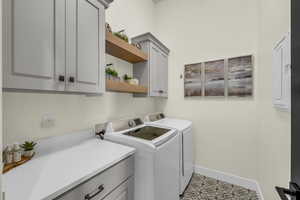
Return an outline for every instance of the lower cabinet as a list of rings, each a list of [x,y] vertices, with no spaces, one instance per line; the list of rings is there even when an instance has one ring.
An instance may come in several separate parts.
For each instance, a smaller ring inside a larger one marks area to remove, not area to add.
[[[134,191],[133,186],[134,188],[133,181],[133,177],[132,177],[126,181],[126,182],[119,186],[119,187],[106,197],[105,196],[104,200],[133,200],[134,196],[133,191]]]
[[[57,200],[133,200],[134,182],[133,176],[134,170],[134,161],[132,156],[131,156],[103,172],[97,175],[67,192],[60,196],[54,199]]]

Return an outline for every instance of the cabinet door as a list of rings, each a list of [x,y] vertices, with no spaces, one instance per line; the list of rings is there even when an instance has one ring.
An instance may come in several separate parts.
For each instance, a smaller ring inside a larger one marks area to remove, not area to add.
[[[160,51],[157,47],[152,44],[150,46],[151,50],[150,48],[150,84],[149,96],[150,96],[154,97],[162,95],[160,93],[161,88],[160,71]]]
[[[290,40],[290,36],[288,33],[277,45],[274,49],[273,52],[273,102],[274,106],[279,108],[281,109],[288,110],[290,109],[291,79],[291,55],[290,50],[291,52]]]
[[[160,55],[160,86],[161,96],[166,97],[168,97],[168,57],[165,53],[161,52]]]
[[[104,90],[104,72],[105,40],[105,8],[98,0],[67,0],[67,21],[67,69],[67,91],[90,93],[102,93]]]
[[[3,34],[4,38],[3,45],[4,49],[3,88],[42,90],[64,90],[65,86],[63,79],[65,74],[64,37],[64,30],[65,26],[64,19],[64,14],[65,6],[63,1],[57,0],[25,0],[4,0],[4,30]],[[61,75],[61,82],[57,81]]]
[[[151,44],[150,59],[150,96],[159,97],[167,97],[168,95],[168,56],[157,47],[155,45]]]

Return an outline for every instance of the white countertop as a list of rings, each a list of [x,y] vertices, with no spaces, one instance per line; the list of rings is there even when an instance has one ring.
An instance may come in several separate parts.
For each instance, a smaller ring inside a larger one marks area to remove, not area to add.
[[[127,157],[133,154],[135,150],[132,148],[94,138],[91,138],[76,145],[38,157],[27,163],[3,175],[3,184],[6,200],[44,200],[52,199],[65,192],[84,181],[103,171]]]

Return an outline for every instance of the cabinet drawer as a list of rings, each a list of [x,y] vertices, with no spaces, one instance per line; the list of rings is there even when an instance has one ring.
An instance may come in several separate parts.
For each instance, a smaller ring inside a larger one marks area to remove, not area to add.
[[[130,177],[133,176],[134,165],[134,161],[132,156],[131,156],[110,168],[81,184],[73,189],[55,199],[58,200],[98,200],[103,198],[112,191],[125,181]],[[87,194],[91,197],[86,198]]]
[[[133,196],[134,194],[133,193],[134,189],[133,191],[134,184],[133,177],[132,177],[127,180],[127,181],[123,183],[111,193],[103,199],[106,200],[133,200],[134,197]]]

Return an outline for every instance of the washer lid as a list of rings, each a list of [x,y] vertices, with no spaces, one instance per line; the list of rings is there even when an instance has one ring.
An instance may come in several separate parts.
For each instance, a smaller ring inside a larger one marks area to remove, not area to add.
[[[121,133],[122,136],[125,137],[131,138],[131,139],[136,141],[137,142],[145,143],[149,143],[155,146],[155,147],[159,147],[161,145],[165,143],[175,136],[177,135],[177,130],[172,128],[168,129],[166,128],[156,127],[151,125],[151,126],[144,125],[144,126],[139,127],[132,130]]]
[[[134,137],[142,139],[151,141],[165,134],[170,131],[170,129],[162,128],[151,126],[145,126],[128,132],[122,133],[125,135]]]
[[[187,120],[183,120],[170,118],[166,118],[158,121],[156,121],[152,123],[168,127],[174,128],[180,131],[182,131],[192,126],[192,122]]]
[[[132,145],[132,144],[137,145],[145,145],[154,148],[158,147],[169,141],[173,137],[177,136],[178,132],[176,129],[169,127],[165,127],[157,126],[154,124],[150,124],[152,125],[143,125],[127,130],[116,132],[110,132],[109,134],[105,134],[104,138],[108,140],[117,142],[117,143]],[[147,126],[161,128],[168,131],[155,138],[151,138],[147,139],[146,138],[138,137],[128,134],[129,132],[133,132]]]

